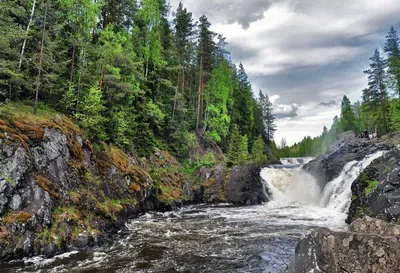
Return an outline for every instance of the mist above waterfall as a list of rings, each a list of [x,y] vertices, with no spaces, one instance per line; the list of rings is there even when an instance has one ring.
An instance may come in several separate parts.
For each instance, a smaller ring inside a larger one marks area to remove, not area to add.
[[[285,168],[285,165],[281,168],[266,168],[262,170],[261,175],[267,185],[270,199],[274,201],[299,201],[311,203],[327,208],[340,213],[347,213],[351,202],[351,186],[362,170],[371,164],[373,160],[381,157],[384,153],[382,150],[374,154],[367,156],[362,161],[351,161],[346,164],[338,177],[328,183],[325,188],[321,189],[315,177],[314,177],[300,168]],[[303,161],[296,158],[297,159],[284,159],[282,162],[293,164]],[[305,163],[308,159],[304,159]]]

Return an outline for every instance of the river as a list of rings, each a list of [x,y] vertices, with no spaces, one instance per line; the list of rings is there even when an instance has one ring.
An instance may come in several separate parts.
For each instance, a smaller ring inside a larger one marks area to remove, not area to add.
[[[359,162],[354,161],[347,164],[338,178],[330,182],[324,189],[320,189],[314,178],[298,168],[280,166],[263,169],[261,175],[267,182],[271,202],[262,205],[249,207],[234,207],[227,204],[189,206],[178,211],[163,213],[149,213],[130,221],[120,233],[114,236],[111,243],[89,252],[71,252],[48,259],[41,257],[28,258],[3,264],[0,273],[21,272],[108,272],[126,273],[131,272],[188,272],[205,272],[237,273],[241,272],[274,273],[280,272],[293,259],[295,247],[298,241],[317,227],[326,227],[336,230],[346,229],[345,219],[351,197],[350,186],[361,170],[371,163],[373,159],[379,157],[382,153],[377,153]]]

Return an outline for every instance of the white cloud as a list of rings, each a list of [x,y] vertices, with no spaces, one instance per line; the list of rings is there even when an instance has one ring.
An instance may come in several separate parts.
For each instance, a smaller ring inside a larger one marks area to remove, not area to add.
[[[278,144],[282,138],[286,138],[288,145],[300,142],[305,136],[315,137],[321,134],[324,126],[330,128],[334,116],[340,114],[340,106],[336,105],[328,107],[321,106],[319,105],[311,104],[309,105],[299,106],[298,116],[294,118],[286,118],[277,120],[278,130],[275,137],[275,140]]]

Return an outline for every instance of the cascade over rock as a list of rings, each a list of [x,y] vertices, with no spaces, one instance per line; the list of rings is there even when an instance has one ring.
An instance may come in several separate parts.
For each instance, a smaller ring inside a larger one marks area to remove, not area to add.
[[[372,140],[357,138],[353,132],[348,132],[341,135],[330,147],[330,153],[320,156],[303,166],[303,169],[316,177],[322,189],[324,188],[327,183],[335,178],[339,175],[346,164],[351,161],[361,161],[368,155],[373,154],[378,151],[388,150],[393,146],[384,141],[380,141],[376,139]]]

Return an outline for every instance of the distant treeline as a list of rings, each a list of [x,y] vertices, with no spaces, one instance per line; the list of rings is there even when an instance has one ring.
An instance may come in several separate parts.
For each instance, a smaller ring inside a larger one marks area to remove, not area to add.
[[[329,144],[340,134],[347,131],[354,131],[358,136],[365,130],[372,133],[377,132],[379,137],[387,133],[400,131],[400,57],[399,38],[395,29],[391,27],[389,32],[386,36],[386,42],[384,48],[384,57],[377,48],[370,60],[370,69],[363,71],[368,77],[368,87],[363,90],[361,100],[352,104],[346,95],[341,102],[341,115],[334,117],[333,124],[329,131],[325,126],[321,135],[315,138],[305,137],[301,142],[297,143],[290,147],[286,145],[285,140],[282,140],[280,148],[278,152],[279,156],[284,157],[315,156],[329,151]]]

